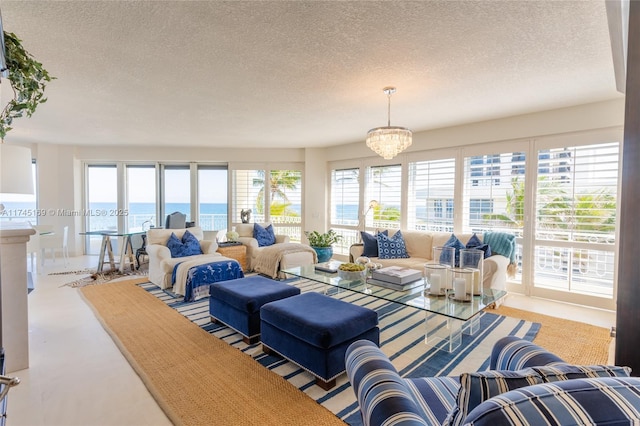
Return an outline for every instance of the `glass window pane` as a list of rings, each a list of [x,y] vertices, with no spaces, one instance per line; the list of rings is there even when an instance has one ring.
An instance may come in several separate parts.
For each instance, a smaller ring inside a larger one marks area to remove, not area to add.
[[[227,201],[227,182],[228,172],[226,167],[220,167],[198,166],[198,188],[199,214],[198,225],[204,230],[211,231],[215,230],[222,231],[220,235],[222,235],[226,232],[228,220],[227,215],[228,206]]]
[[[127,166],[127,208],[129,213],[127,219],[128,230],[141,229],[147,229],[152,226],[158,226],[163,225],[157,221],[156,214],[156,170],[155,166]]]
[[[273,224],[275,233],[282,235],[288,235],[292,242],[301,242],[302,193],[302,172],[299,170],[270,170],[270,206],[269,215],[270,219]]]
[[[388,229],[400,227],[401,211],[400,201],[401,199],[401,165],[393,165],[391,166],[380,166],[367,168],[367,173],[365,193],[365,205],[363,211],[367,210],[369,206],[373,205],[366,217],[363,218],[365,222],[364,224],[366,229]]]
[[[112,211],[117,209],[117,169],[115,165],[88,165],[87,170],[87,208],[89,212],[104,211]],[[88,214],[86,230],[91,231],[106,230],[117,231],[117,215],[100,215]],[[102,240],[102,236],[88,236],[86,250],[88,254],[99,254]]]
[[[251,214],[249,222],[264,222],[265,196],[264,198],[265,174],[265,170],[233,170],[231,175],[232,177],[232,223],[241,223],[241,210],[251,210]]]
[[[330,204],[331,208],[330,217],[331,228],[343,237],[339,242],[333,245],[334,253],[346,255],[351,245],[359,241],[359,229],[353,229],[359,226],[359,168],[351,168],[353,169],[332,170],[331,175],[331,187]],[[354,227],[350,229],[344,227]]]
[[[538,172],[536,194],[536,239],[534,284],[539,287],[599,296],[613,297],[613,284],[615,261],[614,256],[619,156],[619,142],[594,145],[558,148],[538,151]]]
[[[455,158],[448,159],[409,163],[408,213],[407,217],[408,223],[408,229],[453,232],[453,222],[454,216],[453,205],[455,181]]]
[[[164,197],[163,211],[165,216],[175,212],[180,212],[186,214],[186,221],[192,221],[190,207],[190,170],[188,166],[165,166],[163,175]]]

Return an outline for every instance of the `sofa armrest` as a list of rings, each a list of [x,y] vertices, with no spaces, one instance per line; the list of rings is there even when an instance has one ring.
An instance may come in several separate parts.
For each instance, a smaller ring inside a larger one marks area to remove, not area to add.
[[[506,290],[507,269],[509,264],[509,260],[507,257],[500,255],[493,255],[483,260],[483,285],[485,289]]]
[[[212,240],[201,240],[200,243],[201,249],[204,255],[205,254],[212,254],[216,252],[218,247],[218,245],[216,241]]]
[[[421,417],[421,413],[405,382],[400,376],[387,357],[373,342],[366,340],[360,340],[351,344],[347,349],[345,356],[345,364],[346,372],[358,401],[361,414],[366,425],[374,425],[391,424],[394,418],[403,420],[402,424],[413,425],[427,425],[426,421]]]
[[[355,243],[350,246],[349,251],[349,262],[354,262],[357,258],[362,256],[362,254],[364,251],[364,245],[361,243]]]
[[[285,235],[275,235],[276,241],[274,242],[279,243],[289,243],[290,241],[289,236]]]
[[[152,245],[147,245],[146,250],[150,258],[158,259],[158,264],[160,260],[171,258],[171,253],[169,248],[163,245],[157,244],[150,244]]]
[[[507,336],[498,340],[493,347],[490,360],[490,370],[519,370],[527,367],[542,366],[565,361],[556,355],[533,343],[515,336]]]
[[[238,237],[237,241],[238,241],[249,248],[248,249],[254,248],[258,248],[259,247],[258,243],[256,239],[252,237]]]

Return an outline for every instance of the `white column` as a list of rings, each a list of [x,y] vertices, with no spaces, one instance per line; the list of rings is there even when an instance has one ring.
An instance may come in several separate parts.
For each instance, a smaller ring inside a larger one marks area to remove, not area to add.
[[[0,343],[5,352],[5,367],[7,373],[29,368],[29,353],[27,283],[27,267],[26,244],[31,235],[35,234],[35,230],[27,223],[3,222],[0,226]]]

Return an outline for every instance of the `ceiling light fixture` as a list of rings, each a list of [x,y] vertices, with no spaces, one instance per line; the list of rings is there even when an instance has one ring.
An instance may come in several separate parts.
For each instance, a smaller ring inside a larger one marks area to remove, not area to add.
[[[386,87],[382,90],[388,97],[388,125],[385,127],[380,127],[369,130],[366,139],[366,145],[376,153],[385,159],[391,159],[401,152],[408,148],[412,143],[412,133],[410,129],[390,125],[390,103],[391,95],[396,92],[396,87]]]

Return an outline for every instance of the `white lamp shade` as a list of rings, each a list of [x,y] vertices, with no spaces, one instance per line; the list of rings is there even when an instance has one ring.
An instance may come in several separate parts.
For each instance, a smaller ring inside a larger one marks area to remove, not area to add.
[[[31,150],[28,148],[0,143],[0,193],[27,194],[34,194],[34,185],[32,175],[32,161]]]

